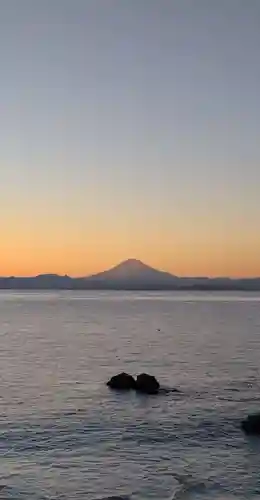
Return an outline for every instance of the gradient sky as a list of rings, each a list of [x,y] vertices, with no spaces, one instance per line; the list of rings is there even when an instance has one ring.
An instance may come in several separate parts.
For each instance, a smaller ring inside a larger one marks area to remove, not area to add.
[[[180,275],[260,275],[260,0],[2,0],[0,16],[0,185],[1,241],[0,275],[30,275],[44,272],[83,275],[102,270],[130,257],[138,258],[152,265]]]

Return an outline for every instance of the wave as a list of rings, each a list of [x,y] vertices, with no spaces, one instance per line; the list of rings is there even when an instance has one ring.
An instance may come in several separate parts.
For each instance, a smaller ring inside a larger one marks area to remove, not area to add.
[[[171,498],[171,500],[176,500],[189,498],[194,494],[200,494],[205,493],[208,489],[206,483],[203,481],[196,481],[191,475],[185,474],[182,475],[174,473],[174,477],[178,483],[178,486],[176,490]]]

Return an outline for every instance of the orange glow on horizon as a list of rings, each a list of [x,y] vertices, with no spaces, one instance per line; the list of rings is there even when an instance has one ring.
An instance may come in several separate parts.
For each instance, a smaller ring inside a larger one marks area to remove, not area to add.
[[[191,254],[187,251],[176,251],[171,254],[157,253],[148,251],[139,253],[123,252],[100,251],[79,249],[53,249],[48,251],[47,249],[27,249],[19,252],[19,255],[13,251],[1,256],[0,276],[32,276],[48,273],[52,274],[69,275],[73,277],[87,276],[93,274],[106,270],[129,258],[136,258],[153,267],[160,270],[166,271],[178,276],[203,276],[214,277],[219,276],[242,277],[253,277],[260,276],[260,267],[259,260],[255,257],[249,255],[219,254],[211,252],[205,252],[201,255],[195,253]]]
[[[245,225],[244,233],[240,234],[240,227],[230,230],[231,224],[224,228],[222,222],[209,220],[202,228],[191,220],[179,219],[172,221],[166,220],[156,225],[141,219],[133,222],[130,218],[119,218],[108,223],[97,213],[94,219],[87,219],[86,230],[82,229],[83,225],[82,220],[77,224],[68,218],[59,220],[52,217],[39,219],[27,218],[26,223],[14,212],[6,221],[2,231],[0,267],[0,276],[32,276],[47,273],[75,276],[87,276],[108,269],[129,258],[136,258],[151,266],[179,276],[210,276],[251,277],[260,276],[260,238],[256,230]]]

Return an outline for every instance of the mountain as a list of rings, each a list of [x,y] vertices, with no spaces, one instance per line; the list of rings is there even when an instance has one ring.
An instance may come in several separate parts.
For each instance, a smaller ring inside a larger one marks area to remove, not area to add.
[[[112,268],[98,274],[83,278],[71,278],[68,276],[61,276],[53,274],[46,274],[33,277],[21,278],[14,277],[6,278],[0,278],[0,288],[5,289],[54,289],[58,290],[75,289],[112,289],[139,290],[144,289],[148,290],[169,289],[176,288],[176,282],[177,278],[166,272],[160,271],[153,268],[136,259],[128,259]]]
[[[166,272],[160,271],[151,267],[136,259],[129,259],[122,262],[111,269],[99,273],[86,279],[94,283],[102,283],[105,285],[109,283],[113,283],[113,285],[132,287],[150,286],[164,286],[168,284],[172,284],[176,279],[174,276]]]
[[[0,277],[0,289],[25,290],[133,290],[182,290],[215,291],[260,291],[260,277],[237,279],[225,278],[191,277],[183,278],[175,276],[167,272],[161,271],[153,268],[136,259],[129,259],[108,270],[85,278],[72,278],[68,276],[62,276],[54,274],[45,274],[32,277]]]

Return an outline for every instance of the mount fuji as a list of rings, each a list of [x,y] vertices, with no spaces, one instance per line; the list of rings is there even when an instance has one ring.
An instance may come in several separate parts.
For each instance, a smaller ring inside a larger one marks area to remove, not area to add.
[[[155,287],[165,286],[174,284],[177,278],[169,273],[155,269],[139,260],[135,259],[129,259],[124,261],[112,268],[87,278],[88,282],[105,285],[108,284],[115,286],[140,287],[146,286]]]

